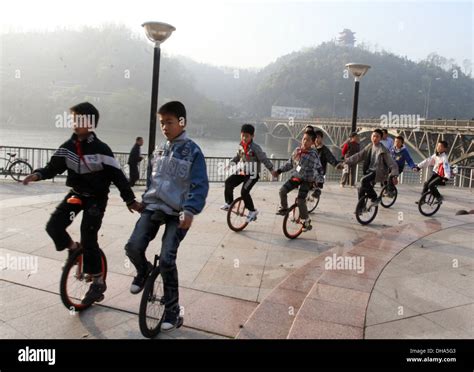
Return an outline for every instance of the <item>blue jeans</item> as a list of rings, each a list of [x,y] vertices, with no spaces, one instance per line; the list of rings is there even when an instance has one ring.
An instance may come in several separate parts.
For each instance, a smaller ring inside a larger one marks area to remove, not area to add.
[[[149,244],[155,237],[161,225],[165,225],[165,231],[162,238],[162,243],[159,264],[164,287],[164,292],[165,308],[168,310],[176,310],[179,306],[178,273],[176,264],[177,252],[180,243],[186,235],[187,231],[179,228],[179,220],[177,216],[161,214],[162,220],[156,220],[154,215],[155,211],[145,210],[141,215],[135,226],[134,230],[125,247],[126,254],[134,265],[137,271],[137,275],[145,275],[147,270],[148,262],[145,255],[145,252]]]

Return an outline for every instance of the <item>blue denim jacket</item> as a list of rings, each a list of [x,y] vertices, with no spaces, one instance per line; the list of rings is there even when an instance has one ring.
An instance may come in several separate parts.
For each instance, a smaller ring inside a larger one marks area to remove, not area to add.
[[[152,160],[149,165],[147,180],[147,187],[142,197],[147,210],[160,210],[170,215],[177,215],[182,211],[194,215],[199,213],[203,210],[209,187],[206,165],[203,153],[197,144],[187,137],[186,131],[172,141],[168,141],[154,151]]]

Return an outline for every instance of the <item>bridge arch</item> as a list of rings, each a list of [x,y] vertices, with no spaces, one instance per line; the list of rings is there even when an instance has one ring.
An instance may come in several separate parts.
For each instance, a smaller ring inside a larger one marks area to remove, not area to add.
[[[288,134],[289,137],[293,137],[293,134],[287,124],[288,123],[278,123],[273,129],[272,131],[269,131],[270,134],[276,137],[277,137],[276,134],[275,134],[278,129],[284,128]]]
[[[327,138],[330,140],[331,146],[333,146],[338,147],[333,139],[331,135],[324,127],[316,125],[310,125],[316,130],[321,130],[323,133],[325,138]],[[307,126],[303,126],[298,132],[296,136],[295,135],[295,139],[299,139],[302,135],[306,127]]]

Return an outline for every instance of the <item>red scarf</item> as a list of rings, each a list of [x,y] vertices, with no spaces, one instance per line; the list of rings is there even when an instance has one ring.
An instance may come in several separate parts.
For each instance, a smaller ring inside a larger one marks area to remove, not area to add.
[[[241,146],[243,147],[245,156],[246,156],[246,159],[249,160],[249,153],[248,155],[249,149],[251,142],[248,143],[248,144],[243,141],[241,141]]]
[[[302,158],[300,157],[304,154],[306,154],[310,152],[301,148],[297,148],[296,159],[298,160]]]
[[[79,167],[80,165],[81,160],[83,160],[84,164],[86,165],[87,169],[91,170],[85,160],[83,154],[82,148],[81,141],[78,140],[80,139],[76,139],[75,146],[77,155],[79,156]]]
[[[83,159],[83,154],[82,149],[81,142],[77,139],[75,143],[76,151],[76,152],[79,157],[79,159]]]

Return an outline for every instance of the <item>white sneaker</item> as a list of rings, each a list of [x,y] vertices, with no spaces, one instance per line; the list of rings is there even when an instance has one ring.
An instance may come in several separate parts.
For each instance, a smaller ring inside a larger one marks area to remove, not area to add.
[[[256,220],[258,213],[258,211],[256,210],[254,211],[249,211],[246,222],[248,223]]]
[[[220,209],[225,211],[229,210],[230,206],[231,205],[226,203],[224,204],[220,207]]]

